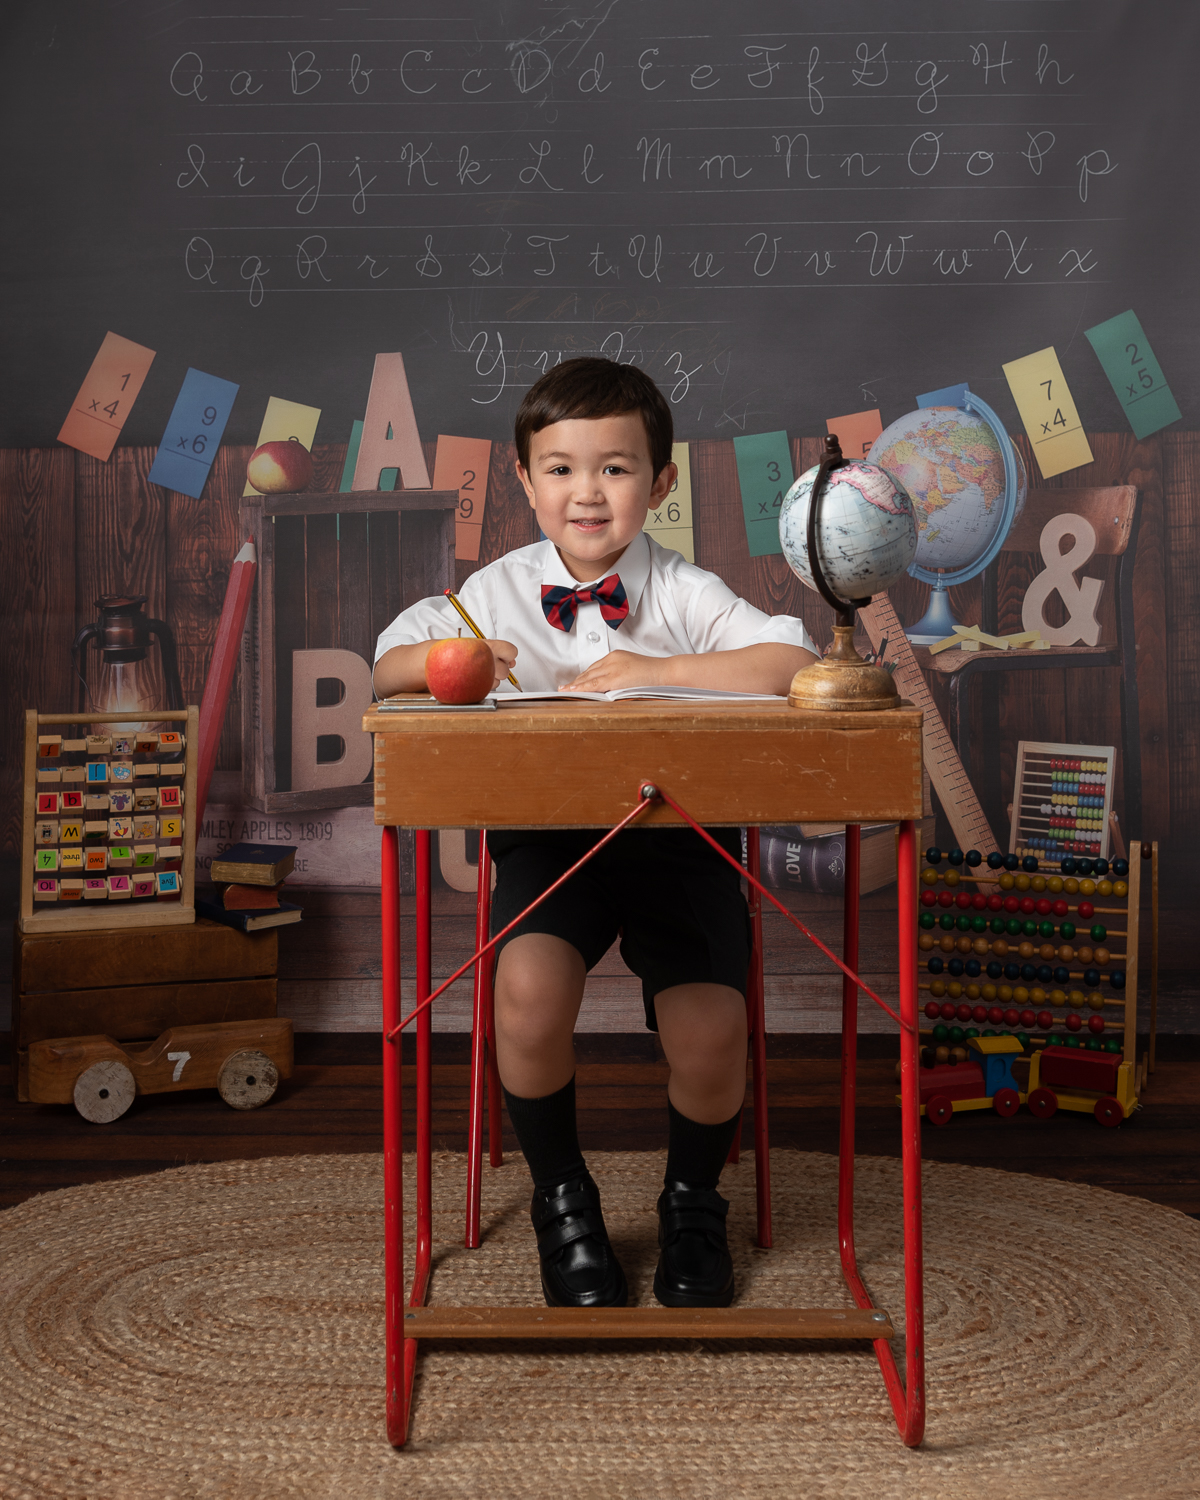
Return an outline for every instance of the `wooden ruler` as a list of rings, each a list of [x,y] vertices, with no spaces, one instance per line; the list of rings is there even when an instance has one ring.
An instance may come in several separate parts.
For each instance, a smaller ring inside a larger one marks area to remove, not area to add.
[[[903,697],[912,701],[923,713],[923,747],[925,766],[961,850],[975,849],[985,856],[999,846],[938,710],[907,636],[887,595],[879,593],[870,605],[858,612],[877,654],[886,639],[886,657],[895,663],[894,679]]]

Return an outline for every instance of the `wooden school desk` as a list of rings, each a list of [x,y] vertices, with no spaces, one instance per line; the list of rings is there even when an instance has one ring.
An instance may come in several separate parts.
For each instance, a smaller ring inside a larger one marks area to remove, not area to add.
[[[398,1448],[406,1440],[418,1339],[561,1338],[870,1339],[874,1346],[903,1442],[919,1444],[925,1425],[916,968],[916,823],[922,811],[921,713],[908,704],[884,713],[805,713],[780,704],[648,702],[563,701],[476,712],[367,712],[362,725],[374,735],[374,809],[382,835],[385,1222],[388,1438]],[[905,1378],[902,1382],[889,1344],[894,1332],[889,1314],[875,1308],[856,1268],[853,1233],[853,1170],[858,983],[843,976],[842,1103],[838,1222],[842,1266],[856,1309],[590,1309],[426,1307],[431,1261],[431,1116],[429,1008],[417,1012],[416,1266],[409,1296],[403,1288],[401,1045],[400,958],[398,827],[417,829],[417,1005],[430,996],[430,828],[589,827],[607,830],[625,820],[639,826],[792,824],[808,820],[848,824],[844,964],[853,973],[858,963],[858,826],[865,822],[898,821],[898,918],[905,1272]]]

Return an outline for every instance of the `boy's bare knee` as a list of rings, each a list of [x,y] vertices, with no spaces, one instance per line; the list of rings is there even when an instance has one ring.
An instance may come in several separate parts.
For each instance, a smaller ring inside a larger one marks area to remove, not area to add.
[[[712,985],[685,985],[662,992],[656,998],[656,1009],[662,1042],[673,1072],[702,1077],[706,1075],[724,1076],[734,1060],[745,1058],[747,1036],[745,1005],[742,997],[728,987]]]
[[[513,940],[503,951],[497,966],[495,986],[495,1010],[497,1029],[510,1044],[531,1051],[573,1032],[586,975],[583,961],[577,950],[562,940],[545,934],[532,934]]]

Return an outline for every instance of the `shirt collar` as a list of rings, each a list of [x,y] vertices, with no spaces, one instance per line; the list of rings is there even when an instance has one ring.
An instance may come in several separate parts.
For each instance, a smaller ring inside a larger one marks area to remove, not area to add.
[[[629,544],[618,560],[607,572],[591,582],[596,582],[612,573],[617,573],[625,590],[631,616],[636,612],[641,596],[649,579],[651,568],[650,538],[641,531]],[[550,585],[573,589],[584,585],[570,575],[553,543],[548,539],[543,542],[542,575],[544,582]]]

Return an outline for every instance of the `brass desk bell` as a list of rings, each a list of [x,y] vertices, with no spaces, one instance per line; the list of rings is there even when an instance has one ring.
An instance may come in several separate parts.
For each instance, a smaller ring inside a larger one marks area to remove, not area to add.
[[[791,707],[807,710],[857,712],[899,708],[901,700],[890,673],[882,666],[866,662],[854,648],[855,610],[870,604],[870,597],[844,600],[833,592],[822,570],[817,547],[817,531],[822,494],[829,473],[846,464],[835,434],[825,438],[826,451],[812,484],[806,524],[807,559],[816,589],[835,612],[834,641],[828,656],[794,674],[787,701]]]

